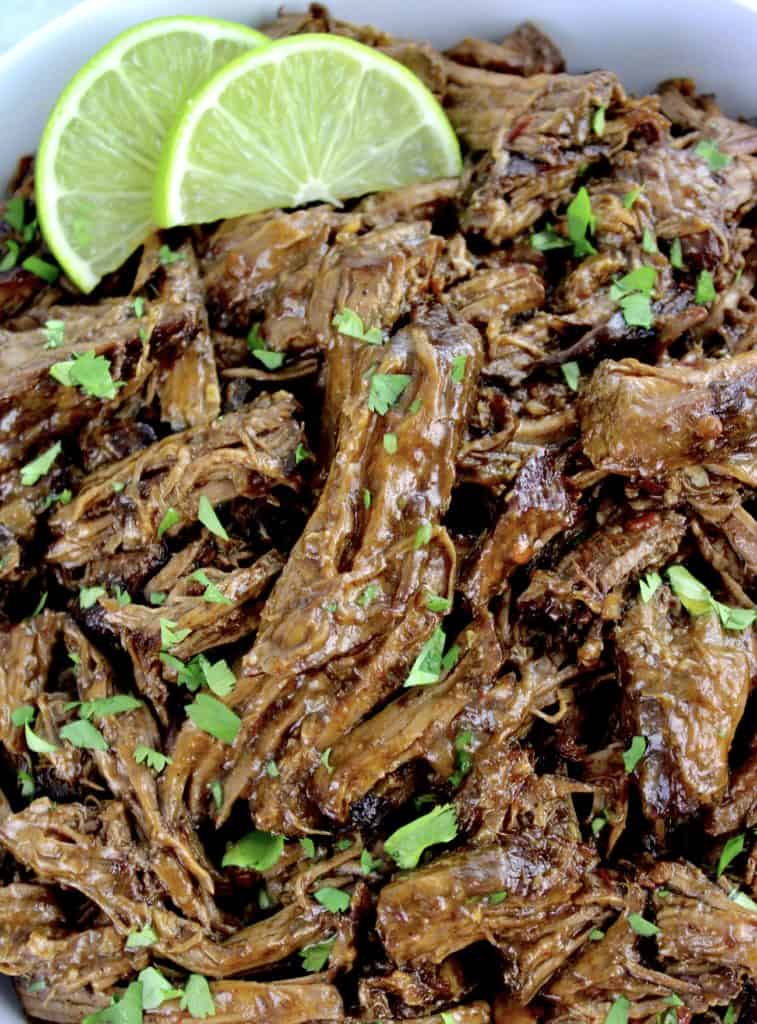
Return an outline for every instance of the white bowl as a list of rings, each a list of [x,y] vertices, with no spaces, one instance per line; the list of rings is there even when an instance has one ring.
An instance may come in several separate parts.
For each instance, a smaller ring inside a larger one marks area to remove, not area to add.
[[[646,92],[664,78],[685,75],[695,79],[700,90],[716,93],[722,106],[729,114],[751,116],[757,114],[757,81],[755,43],[757,36],[757,0],[522,0],[518,5],[474,0],[333,0],[332,9],[336,15],[352,21],[373,23],[390,32],[447,46],[466,35],[498,40],[519,21],[529,17],[553,37],[565,55],[569,71],[603,67],[617,72],[628,90]],[[83,63],[118,32],[147,18],[176,14],[205,14],[259,26],[274,18],[280,3],[272,0],[87,0],[41,29],[0,58],[0,184],[9,179],[20,156],[34,150],[48,113],[63,85]],[[0,1024],[23,1024],[24,1019],[9,983],[0,983]],[[304,9],[308,0],[288,0],[289,10]]]

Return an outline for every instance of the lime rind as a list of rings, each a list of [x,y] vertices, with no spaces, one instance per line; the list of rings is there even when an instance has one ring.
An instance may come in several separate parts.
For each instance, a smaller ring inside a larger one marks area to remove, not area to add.
[[[152,230],[152,197],[155,169],[166,133],[187,96],[218,67],[244,50],[268,44],[269,40],[256,30],[218,19],[184,16],[154,19],[127,30],[98,52],[71,80],[59,98],[44,129],[35,169],[38,214],[44,237],[59,263],[81,291],[90,292],[105,273],[118,267]],[[181,58],[170,51],[178,36],[182,36]],[[208,56],[205,68],[200,58],[190,67],[191,58],[204,53]],[[173,67],[181,72],[173,80],[167,71]]]
[[[442,108],[423,83],[407,68],[380,52],[348,38],[322,34],[308,34],[275,41],[270,46],[233,60],[189,98],[165,143],[156,175],[154,217],[160,226],[205,222],[276,207],[292,207],[318,200],[333,202],[418,181],[459,175],[461,167],[460,145]]]

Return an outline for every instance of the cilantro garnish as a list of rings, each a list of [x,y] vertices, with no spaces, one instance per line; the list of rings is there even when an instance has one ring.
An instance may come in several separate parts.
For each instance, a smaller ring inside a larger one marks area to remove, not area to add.
[[[213,534],[223,540],[227,541],[230,539],[227,532],[221,523],[212,505],[206,495],[200,495],[198,506],[198,520]]]
[[[333,317],[332,324],[340,334],[355,338],[371,345],[381,345],[384,341],[383,332],[375,326],[366,331],[361,317],[351,309],[345,307]]]
[[[194,702],[187,707],[187,714],[197,727],[225,743],[232,744],[235,740],[241,726],[241,720],[232,710],[215,698],[201,691],[196,697]]]
[[[373,374],[371,378],[368,401],[368,408],[373,412],[384,415],[395,405],[412,379],[408,374]]]
[[[34,460],[22,467],[21,472],[21,483],[25,486],[32,486],[37,483],[39,479],[48,473],[62,450],[62,446],[59,440]]]
[[[416,867],[423,852],[430,846],[450,842],[457,837],[457,818],[454,804],[439,805],[428,813],[401,827],[389,836],[385,842],[384,848],[402,870]]]
[[[284,851],[284,836],[258,830],[253,830],[228,848],[222,859],[222,868],[231,866],[263,872],[267,870],[277,863]]]
[[[134,749],[134,759],[137,764],[145,764],[155,775],[159,775],[165,768],[168,765],[172,764],[172,759],[168,756],[159,751],[141,744]]]
[[[96,355],[92,350],[79,355],[74,354],[72,359],[52,365],[49,372],[56,381],[67,387],[79,387],[85,395],[102,399],[112,399],[116,397],[118,388],[123,386],[122,382],[114,382],[111,376],[110,369],[111,364],[108,358]]]

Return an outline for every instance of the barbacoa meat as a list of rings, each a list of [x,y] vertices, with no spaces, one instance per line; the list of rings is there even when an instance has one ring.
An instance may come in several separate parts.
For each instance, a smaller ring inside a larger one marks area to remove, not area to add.
[[[201,1017],[234,1024],[752,1024],[757,1012],[757,414],[757,129],[726,114],[688,78],[663,82],[652,95],[629,96],[612,70],[567,68],[559,49],[535,24],[503,25],[496,42],[467,36],[440,53],[428,43],[345,22],[315,3],[306,11],[284,11],[266,30],[273,39],[308,32],[344,35],[400,62],[426,84],[448,115],[462,147],[462,175],[307,209],[276,210],[152,235],[137,254],[85,298],[62,274],[51,284],[20,266],[31,255],[53,262],[37,227],[32,158],[24,160],[0,210],[0,817],[0,963],[30,1020],[64,1024],[183,1024]],[[61,384],[56,365],[87,356],[106,366],[115,390]]]

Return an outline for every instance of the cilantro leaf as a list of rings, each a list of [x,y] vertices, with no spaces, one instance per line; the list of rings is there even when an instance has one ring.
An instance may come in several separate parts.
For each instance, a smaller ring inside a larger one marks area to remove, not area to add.
[[[133,755],[134,759],[137,764],[146,764],[149,769],[157,776],[164,770],[166,766],[172,764],[172,758],[159,751],[141,744],[135,747]]]
[[[352,845],[352,840],[348,838],[344,838],[337,841],[335,845],[337,850],[342,851],[349,849]]]
[[[363,492],[363,504],[366,511],[370,509],[372,501],[371,491],[364,487]]]
[[[306,857],[310,859],[314,859],[316,855],[316,851],[315,844],[312,838],[308,837],[304,837],[299,840],[302,849]]]
[[[486,898],[486,902],[490,905],[499,905],[507,899],[507,893],[504,889],[496,892],[489,893]]]
[[[539,252],[568,247],[572,244],[571,240],[556,232],[553,226],[548,224],[543,231],[534,233],[530,237],[530,245]]]
[[[72,493],[70,489],[66,488],[59,492],[54,492],[48,495],[43,502],[40,508],[41,513],[47,510],[55,503],[58,502],[62,505],[66,505],[69,504],[72,498]]]
[[[406,688],[410,687],[430,685],[439,681],[442,670],[442,656],[446,639],[446,635],[443,628],[439,626],[422,648],[415,660],[408,676],[403,685]]]
[[[645,737],[637,735],[632,738],[630,746],[623,754],[623,760],[625,771],[629,774],[633,772],[643,757],[646,752],[647,746],[647,741]]]
[[[0,272],[4,272],[9,270],[16,266],[20,250],[20,246],[18,242],[12,239],[5,239],[6,253],[0,262]]]
[[[362,592],[357,599],[357,604],[364,608],[366,608],[373,602],[380,592],[377,584],[371,583]]]
[[[471,730],[467,729],[460,732],[457,736],[454,743],[454,748],[456,752],[456,768],[450,776],[449,781],[450,785],[456,788],[461,784],[464,778],[470,771],[473,763],[471,754],[470,745],[473,741],[474,735]]]
[[[398,444],[396,434],[388,432],[384,434],[383,441],[383,445],[386,452],[391,455],[395,454],[397,452]]]
[[[329,886],[325,886],[315,891],[314,896],[317,901],[328,910],[333,913],[344,913],[350,906],[351,898],[349,894],[337,888]]]
[[[620,299],[619,304],[625,320],[628,326],[638,326],[649,330],[653,324],[653,317],[650,297],[640,293],[633,293]]]
[[[651,294],[656,283],[657,273],[656,268],[646,265],[641,265],[614,282],[610,291],[610,297],[615,301],[632,292],[640,292],[646,294]]]
[[[221,523],[212,505],[206,495],[200,495],[198,506],[198,520],[212,533],[216,536],[225,541],[230,539],[227,532]]]
[[[451,601],[447,598],[428,592],[426,596],[426,606],[428,610],[437,613],[445,613],[449,611],[451,607]]]
[[[717,299],[717,295],[711,273],[707,270],[702,270],[698,276],[695,294],[695,302],[700,305],[705,305],[713,302]]]
[[[36,753],[43,754],[50,754],[55,752],[60,748],[55,744],[51,743],[38,735],[33,731],[30,724],[24,725],[26,743],[29,749]]]
[[[191,633],[191,628],[185,628],[177,629],[177,622],[162,617],[159,619],[161,640],[161,648],[166,649],[175,646],[183,642]]]
[[[37,483],[39,479],[48,473],[62,450],[62,443],[59,441],[54,444],[45,452],[32,461],[23,466],[21,470],[21,483],[25,486],[32,486]]]
[[[467,360],[467,356],[461,355],[454,358],[452,364],[452,370],[451,375],[452,379],[455,383],[459,383],[463,381],[465,374]]]
[[[52,319],[45,322],[43,328],[46,338],[45,349],[55,349],[64,345],[65,335],[65,321],[57,319]]]
[[[326,768],[328,774],[333,774],[334,769],[330,762],[332,747],[327,747],[322,752],[319,759],[321,764]]]
[[[232,710],[215,698],[201,691],[196,697],[194,702],[187,707],[187,715],[197,727],[225,743],[232,744],[236,738],[241,725],[241,720]]]
[[[382,345],[384,341],[383,332],[375,326],[366,331],[361,317],[348,307],[344,308],[332,318],[332,324],[340,334],[352,337],[372,345]]]
[[[757,620],[757,609],[745,609],[732,607],[714,600],[713,604],[724,628],[736,631],[742,631],[748,627]]]
[[[141,948],[146,948],[153,945],[158,941],[158,937],[154,930],[150,925],[146,925],[145,927],[128,935],[125,948],[131,950]]]
[[[55,283],[60,275],[60,268],[37,256],[33,255],[26,258],[20,266],[24,269],[50,284]]]
[[[96,355],[92,350],[79,355],[75,355],[69,360],[53,364],[49,372],[54,379],[65,386],[72,387],[78,386],[85,395],[102,399],[112,399],[116,397],[118,388],[122,386],[121,382],[114,382],[110,373],[110,359]]]
[[[30,798],[34,796],[35,792],[35,783],[34,779],[30,773],[24,770],[19,770],[17,774],[21,797],[26,798]]]
[[[603,811],[591,820],[591,831],[595,838],[598,837],[601,832],[608,824],[608,822],[605,811]]]
[[[718,615],[724,628],[741,631],[757,620],[757,609],[745,609],[731,607],[715,600],[708,589],[682,566],[672,566],[666,571],[673,591],[689,613],[694,616],[704,615],[714,612]]]
[[[60,730],[60,737],[78,748],[104,751],[108,750],[108,744],[100,731],[90,722],[83,719],[79,719],[63,726]]]
[[[154,606],[161,606],[165,601],[168,595],[164,592],[158,592],[154,591],[150,593],[149,598],[150,604]]]
[[[130,983],[121,999],[98,1011],[83,1018],[82,1024],[142,1024],[143,1016],[143,987],[140,981]]]
[[[457,820],[455,804],[438,805],[433,810],[401,827],[391,834],[385,842],[385,849],[401,869],[410,869],[416,867],[422,854],[428,847],[454,840],[457,835]]]
[[[431,538],[432,534],[432,527],[430,523],[424,522],[417,530],[415,536],[413,546],[415,550],[419,550],[423,546],[427,545]]]
[[[279,369],[283,363],[285,358],[283,353],[267,349],[259,333],[259,324],[254,324],[248,334],[247,340],[248,348],[252,355],[258,359],[267,369],[274,370]]]
[[[622,197],[622,203],[623,207],[630,210],[633,206],[644,190],[644,186],[636,186]]]
[[[117,586],[114,589],[115,598],[119,607],[124,607],[129,605],[132,603],[131,598],[128,592]]]
[[[669,261],[672,267],[679,269],[684,269],[682,249],[680,238],[674,238],[671,244],[669,255]]]
[[[458,662],[460,654],[460,648],[458,644],[453,644],[444,656],[441,663],[442,675],[447,674]]]
[[[169,265],[177,262],[186,260],[186,255],[182,252],[175,252],[170,249],[168,245],[164,244],[159,248],[159,260],[162,265]]]
[[[387,413],[389,409],[395,405],[412,379],[410,375],[402,374],[373,374],[371,378],[368,401],[368,407],[370,411],[383,415]]]
[[[222,859],[222,868],[232,866],[264,872],[277,863],[284,851],[284,837],[273,833],[257,830],[253,830],[237,842],[228,848]]]
[[[213,693],[220,697],[229,696],[236,684],[236,678],[225,659],[221,659],[214,663],[210,663],[208,659],[200,654],[200,662],[207,686]]]
[[[137,297],[133,303],[133,308],[134,314],[136,318],[143,318],[145,311],[145,299],[142,297]]]
[[[81,609],[90,609],[97,603],[98,599],[106,594],[105,588],[97,585],[92,587],[85,587],[81,588],[79,596],[79,604]]]
[[[72,702],[79,705],[79,716],[86,719],[119,714],[131,711],[143,706],[143,702],[128,694],[118,694],[110,697],[81,702]]]
[[[662,584],[662,580],[659,574],[655,570],[647,573],[645,577],[640,579],[639,583],[641,599],[644,604],[648,604],[652,597]]]
[[[633,931],[639,935],[645,937],[650,937],[660,934],[660,929],[654,923],[647,921],[644,917],[637,913],[630,913],[628,916],[628,922]]]
[[[630,1002],[626,997],[621,995],[616,998],[605,1018],[604,1024],[627,1024],[630,1007]]]
[[[168,507],[165,512],[158,526],[157,535],[159,539],[171,528],[180,522],[180,516],[174,507]]]
[[[580,372],[579,364],[575,361],[570,361],[561,365],[561,371],[566,383],[572,391],[577,392],[579,388]]]
[[[302,959],[303,969],[310,973],[320,972],[327,964],[334,944],[336,940],[335,936],[317,943],[308,945],[301,949],[299,954]]]
[[[11,714],[11,721],[14,726],[19,727],[32,724],[36,715],[36,709],[31,705],[21,705],[13,710]]]
[[[306,460],[312,460],[314,457],[304,444],[300,441],[295,451],[295,466]]]
[[[745,847],[745,838],[743,833],[729,839],[725,844],[719,858],[716,872],[716,876],[719,878],[730,864],[735,859],[742,853]]]
[[[645,227],[643,232],[642,249],[646,254],[653,254],[657,252],[658,248],[655,236],[651,229],[647,227]]]
[[[369,874],[382,866],[382,860],[373,857],[367,849],[365,849],[361,852],[360,861],[361,869],[364,875]]]
[[[605,936],[605,932],[599,929],[593,929],[589,934],[589,940],[594,942],[601,941]]]
[[[273,778],[278,778],[280,774],[278,767],[274,759],[270,759],[266,764],[265,770],[268,777]]]
[[[592,211],[590,198],[585,186],[581,186],[576,195],[567,208],[567,221],[568,235],[573,244],[575,257],[595,254],[596,250],[586,237],[589,232],[594,232],[596,227],[596,219]]]
[[[44,609],[47,602],[48,597],[48,593],[46,590],[40,597],[37,604],[32,612],[30,617],[34,617],[40,613]]]
[[[215,1016],[215,1003],[207,980],[204,976],[197,974],[190,974],[183,993],[180,999],[180,1009],[188,1011],[193,1018],[202,1020],[209,1016]]]
[[[25,222],[25,199],[21,196],[15,195],[6,201],[2,219],[16,232],[21,233],[23,230]]]
[[[207,603],[216,603],[220,604],[233,605],[233,601],[226,597],[221,591],[219,586],[210,580],[204,570],[199,569],[190,574],[189,578],[198,582],[205,587],[203,598]]]
[[[217,809],[220,810],[223,806],[224,800],[222,783],[218,780],[213,780],[208,787]]]
[[[721,152],[716,141],[708,139],[701,139],[693,150],[696,154],[706,160],[712,172],[721,170],[730,164],[732,157]]]
[[[592,116],[592,129],[597,136],[602,137],[604,133],[606,121],[605,117],[607,106],[599,106],[594,112]]]
[[[142,1005],[145,1010],[157,1009],[162,1003],[168,1000],[178,998],[182,995],[182,989],[174,988],[156,967],[148,967],[141,971],[137,978],[142,985]]]
[[[744,909],[757,913],[757,903],[746,894],[734,888],[729,894],[728,898]]]

